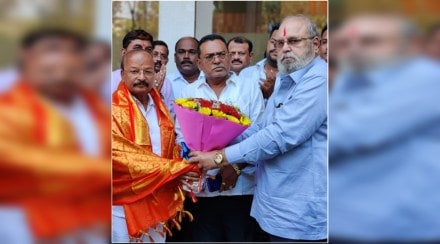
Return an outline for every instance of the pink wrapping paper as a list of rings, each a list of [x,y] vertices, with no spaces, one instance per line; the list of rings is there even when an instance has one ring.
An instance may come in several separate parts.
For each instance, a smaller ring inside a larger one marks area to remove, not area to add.
[[[203,151],[205,152],[223,148],[244,131],[247,127],[228,120],[205,115],[193,110],[179,106],[180,105],[173,104],[174,108],[185,142],[190,149],[194,151]]]

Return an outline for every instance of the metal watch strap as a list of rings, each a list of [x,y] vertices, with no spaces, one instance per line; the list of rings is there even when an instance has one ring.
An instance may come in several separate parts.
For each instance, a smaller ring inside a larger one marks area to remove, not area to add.
[[[231,164],[231,166],[235,171],[237,175],[240,175],[241,173],[241,171],[236,164]]]

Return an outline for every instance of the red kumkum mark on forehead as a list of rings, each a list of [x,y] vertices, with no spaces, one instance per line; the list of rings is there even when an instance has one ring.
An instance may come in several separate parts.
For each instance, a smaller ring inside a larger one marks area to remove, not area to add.
[[[283,37],[286,37],[286,27],[284,27],[283,33]]]

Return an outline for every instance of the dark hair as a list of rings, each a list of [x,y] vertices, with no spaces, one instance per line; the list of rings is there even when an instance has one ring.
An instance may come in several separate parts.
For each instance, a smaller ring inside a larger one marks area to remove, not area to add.
[[[153,43],[153,39],[152,35],[145,31],[141,29],[136,29],[138,30],[133,30],[129,32],[125,35],[123,39],[122,46],[125,50],[131,42],[132,41],[138,39],[142,40],[149,41],[152,43]]]
[[[167,51],[167,55],[169,55],[169,52],[168,45],[166,44],[167,43],[161,40],[155,40],[155,42],[154,40],[152,44],[153,46],[153,50],[155,46],[165,46]]]
[[[325,31],[327,31],[327,23],[323,28],[321,32],[321,39]]]
[[[201,40],[199,42],[197,50],[198,54],[198,57],[200,57],[201,51],[200,47],[204,42],[218,40],[222,41],[225,45],[227,48],[227,44],[226,41],[221,35],[215,34],[210,34],[201,38]]]
[[[275,31],[279,29],[280,25],[279,23],[274,23],[276,24],[272,24],[271,27],[270,31],[269,38],[270,39]],[[263,58],[267,58],[267,55],[266,51],[264,51]]]
[[[83,48],[86,44],[86,40],[83,36],[76,32],[69,30],[61,28],[48,28],[46,29],[41,29],[29,32],[22,38],[21,43],[21,48],[26,49],[33,47],[37,43],[42,40],[52,38],[56,38],[69,39],[75,42],[76,46],[79,50]]]
[[[277,24],[273,24],[270,32],[269,38],[271,38],[274,32],[279,29],[280,25],[279,23],[275,23]]]
[[[199,43],[198,39],[194,37],[186,36],[187,37],[183,37],[178,40],[175,45],[175,51],[177,51],[177,47],[180,41],[184,40],[185,39],[191,39],[195,41],[198,46],[199,44]]]
[[[248,45],[248,49],[250,54],[251,53],[253,48],[253,43],[248,39],[242,36],[237,36],[232,38],[228,41],[227,46],[228,47],[230,46],[228,45],[232,42],[243,44],[243,43],[247,43]]]

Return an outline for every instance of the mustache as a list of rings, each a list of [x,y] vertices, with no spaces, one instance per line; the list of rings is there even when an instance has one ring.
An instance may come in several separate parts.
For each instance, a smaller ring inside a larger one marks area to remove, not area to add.
[[[135,81],[133,85],[134,87],[143,85],[149,87],[149,84],[145,81],[136,81],[136,83]]]
[[[298,57],[293,54],[289,52],[290,53],[286,53],[282,54],[281,59],[281,61],[285,60],[287,58],[291,58],[295,60],[298,60]]]
[[[184,64],[189,64],[193,65],[193,62],[186,60],[181,62],[182,66]]]
[[[154,61],[154,65],[161,65],[162,63],[160,60],[155,62]]]
[[[242,61],[238,59],[235,59],[230,62],[232,63],[237,63],[237,62],[241,64],[244,63]]]

